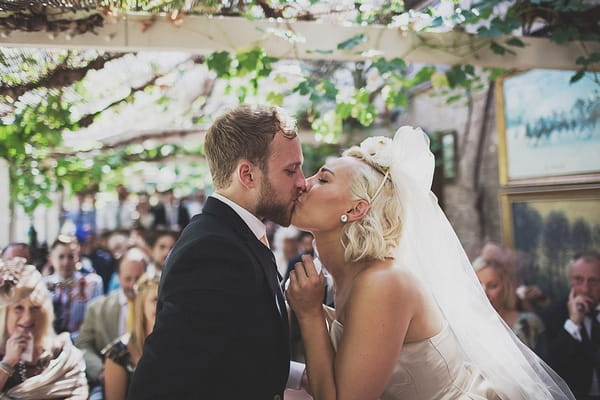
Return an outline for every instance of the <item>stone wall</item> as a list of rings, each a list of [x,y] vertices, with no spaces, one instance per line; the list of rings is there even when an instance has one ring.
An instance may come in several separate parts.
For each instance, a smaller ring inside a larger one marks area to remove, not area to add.
[[[486,240],[501,241],[502,235],[498,190],[499,186],[497,143],[497,133],[495,117],[495,99],[492,85],[473,94],[471,117],[465,99],[449,105],[445,103],[446,97],[432,96],[433,90],[429,89],[414,95],[406,112],[399,118],[398,125],[406,124],[420,126],[428,132],[440,130],[455,130],[457,134],[457,153],[458,159],[457,176],[454,182],[447,182],[444,186],[444,207],[447,215],[470,258],[474,259],[478,254],[481,247]]]

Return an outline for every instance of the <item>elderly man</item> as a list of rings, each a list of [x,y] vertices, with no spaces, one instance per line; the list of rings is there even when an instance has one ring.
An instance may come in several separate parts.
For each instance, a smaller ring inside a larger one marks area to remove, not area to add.
[[[578,400],[600,400],[600,324],[598,316],[600,309],[600,253],[593,251],[588,251],[575,256],[570,266],[569,279],[571,288],[568,299],[550,306],[542,316],[546,327],[546,340],[545,357],[550,366],[565,380]]]
[[[108,344],[130,330],[132,321],[133,302],[135,298],[134,286],[139,277],[145,272],[149,259],[145,252],[138,248],[134,247],[126,251],[118,265],[118,276],[121,287],[107,295],[95,299],[89,305],[79,335],[75,341],[76,346],[83,350],[86,363],[86,371],[89,383],[92,388],[92,397],[98,390],[93,387],[103,383],[103,361],[100,355],[101,350]]]

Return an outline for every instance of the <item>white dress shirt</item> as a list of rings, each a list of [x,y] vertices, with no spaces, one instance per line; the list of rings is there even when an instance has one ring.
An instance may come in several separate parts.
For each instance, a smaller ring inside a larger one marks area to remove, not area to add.
[[[129,304],[128,299],[125,294],[122,288],[118,288],[118,299],[120,307],[119,320],[119,325],[118,329],[119,333],[119,336],[121,336],[127,332],[127,321],[129,310]]]

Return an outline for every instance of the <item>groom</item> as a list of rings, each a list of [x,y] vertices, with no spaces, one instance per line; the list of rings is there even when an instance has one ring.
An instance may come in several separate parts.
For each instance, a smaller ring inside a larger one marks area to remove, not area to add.
[[[195,216],[183,232],[169,256],[161,279],[154,330],[147,339],[130,387],[128,400],[155,399],[278,399],[283,397],[289,369],[289,338],[287,313],[281,291],[275,262],[267,241],[265,225],[260,221],[265,218],[287,227],[298,197],[305,187],[305,180],[301,169],[303,158],[294,121],[278,108],[241,106],[220,116],[208,130],[205,140],[205,151],[216,191],[206,202],[201,215]]]

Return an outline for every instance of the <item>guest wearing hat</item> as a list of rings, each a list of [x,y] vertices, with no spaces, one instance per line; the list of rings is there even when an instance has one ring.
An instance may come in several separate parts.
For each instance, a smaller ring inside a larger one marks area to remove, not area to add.
[[[82,353],[72,345],[68,333],[56,335],[51,324],[54,318],[52,301],[40,274],[34,266],[25,264],[25,260],[20,257],[6,262],[0,261],[0,398],[17,399],[86,399],[88,394],[87,382],[85,376],[85,366]]]

